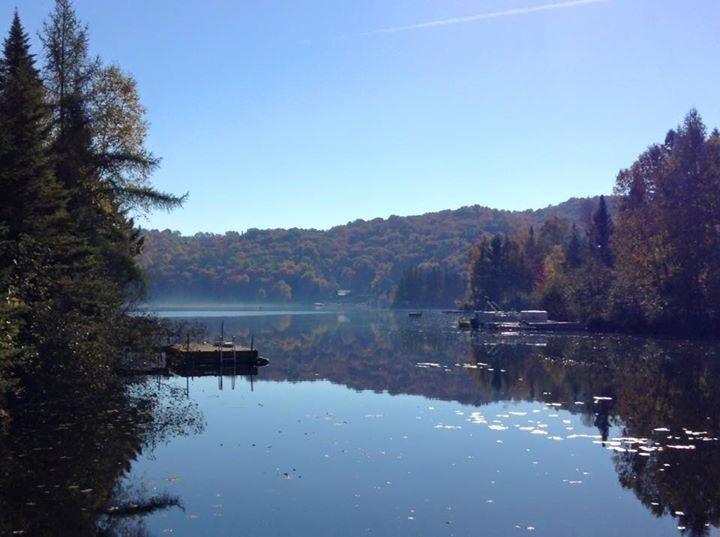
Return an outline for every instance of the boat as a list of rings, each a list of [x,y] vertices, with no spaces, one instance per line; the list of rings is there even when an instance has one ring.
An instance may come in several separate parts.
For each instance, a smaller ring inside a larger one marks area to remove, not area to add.
[[[529,322],[525,321],[515,322],[497,322],[485,323],[484,327],[490,330],[496,330],[506,332],[526,332],[530,331],[537,332],[577,332],[584,331],[585,327],[580,322],[575,322],[553,321],[549,320],[544,322]]]
[[[462,318],[458,320],[458,328],[462,330],[477,330],[479,327],[479,320],[477,316],[474,316],[470,318]]]
[[[469,319],[459,319],[458,322],[458,328],[462,330],[472,330],[472,321]]]
[[[422,311],[413,311],[408,313],[409,317],[414,318],[418,318],[422,316]]]

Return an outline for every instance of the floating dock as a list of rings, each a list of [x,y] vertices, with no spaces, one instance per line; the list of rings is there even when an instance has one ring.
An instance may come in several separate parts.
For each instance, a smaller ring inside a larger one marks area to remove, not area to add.
[[[256,376],[259,368],[269,364],[269,360],[259,356],[258,349],[244,347],[227,341],[223,344],[189,343],[168,345],[160,351],[151,355],[146,355],[138,353],[126,353],[118,357],[118,367],[124,373],[130,375],[177,375],[185,377],[220,376]]]
[[[585,326],[580,322],[568,321],[559,321],[549,320],[547,311],[541,310],[524,310],[519,312],[509,311],[494,310],[490,311],[476,311],[471,318],[462,318],[458,320],[458,328],[465,330],[477,330],[482,329],[506,332],[579,332],[585,330]]]
[[[549,321],[543,322],[493,322],[483,324],[487,329],[503,331],[514,331],[561,332],[572,332],[583,331],[584,327],[581,323],[577,322]]]
[[[238,345],[230,344],[190,343],[188,344],[177,344],[168,346],[164,349],[170,365],[182,365],[186,363],[190,363],[197,365],[205,363],[214,365],[221,362],[226,363],[231,363],[235,362],[245,364],[253,364],[258,362],[259,354],[257,349],[245,347]]]

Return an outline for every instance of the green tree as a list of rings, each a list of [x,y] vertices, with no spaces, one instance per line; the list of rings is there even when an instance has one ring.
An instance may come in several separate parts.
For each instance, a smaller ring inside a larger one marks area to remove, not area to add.
[[[506,236],[496,234],[491,238],[485,237],[477,244],[471,248],[469,268],[469,301],[476,309],[485,309],[487,300],[495,302],[503,307],[521,307],[527,300],[527,295],[532,287],[532,281],[528,273],[522,252],[517,242]]]
[[[16,12],[8,37],[4,42],[3,57],[0,66],[0,160],[0,187],[3,192],[0,202],[0,221],[7,227],[6,240],[17,241],[23,237],[39,237],[58,225],[59,220],[63,218],[64,200],[60,187],[52,174],[51,156],[48,151],[50,138],[48,109],[45,103],[43,86],[29,49],[29,41]],[[13,256],[7,256],[3,262],[7,262]]]
[[[651,327],[681,331],[712,331],[720,325],[720,312],[717,305],[720,297],[720,236],[717,225],[720,220],[720,141],[716,134],[706,135],[706,129],[697,111],[692,110],[678,128],[667,135],[664,143],[650,146],[630,168],[619,172],[615,191],[622,196],[616,229],[612,243],[616,259],[616,288],[632,290],[632,299],[617,311],[634,309],[642,312],[644,323]]]
[[[606,266],[612,266],[613,261],[612,254],[610,247],[610,241],[613,230],[613,224],[604,196],[600,196],[597,210],[592,214],[591,228],[589,232],[589,246],[592,255]]]
[[[48,150],[50,145],[50,116],[45,101],[44,89],[29,49],[29,41],[16,12],[8,36],[5,40],[0,68],[0,188],[3,194],[0,198],[0,290],[2,297],[0,309],[0,388],[7,387],[20,358],[33,352],[31,347],[37,340],[33,331],[37,326],[33,312],[49,308],[53,280],[58,278],[62,261],[58,253],[59,246],[65,241],[61,231],[67,221],[65,210],[65,195],[52,173],[51,155]]]
[[[573,223],[569,239],[565,251],[565,266],[567,270],[571,270],[579,268],[583,262],[583,245],[577,226]]]

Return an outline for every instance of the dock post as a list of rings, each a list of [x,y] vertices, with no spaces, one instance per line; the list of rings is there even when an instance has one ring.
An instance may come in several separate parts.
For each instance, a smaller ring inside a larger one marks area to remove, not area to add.
[[[233,372],[231,386],[232,390],[234,390],[235,386],[235,381],[237,373],[237,366],[236,351],[235,336],[232,337],[233,349]]]

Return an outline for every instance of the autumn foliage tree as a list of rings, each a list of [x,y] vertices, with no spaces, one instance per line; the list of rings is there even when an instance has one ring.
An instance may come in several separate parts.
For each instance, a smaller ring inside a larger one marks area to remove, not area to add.
[[[487,293],[504,298],[505,305],[517,302],[547,309],[554,317],[579,319],[593,326],[640,331],[715,334],[720,328],[720,136],[717,130],[709,134],[696,110],[691,110],[681,125],[668,133],[663,143],[650,146],[632,165],[618,174],[615,192],[615,214],[613,218],[605,198],[601,196],[588,221],[583,237],[578,228],[561,219],[549,219],[536,235],[532,229],[524,242],[517,239],[515,248],[522,250],[533,282],[532,300],[520,300],[524,295],[509,277],[512,272],[498,262],[478,262],[478,252],[488,252],[489,240],[484,238],[471,252],[470,294],[477,306],[477,297]],[[490,260],[498,256],[483,254],[480,258]]]
[[[620,172],[617,179],[616,192],[622,196],[617,217],[617,227],[612,244],[615,253],[617,285],[614,300],[618,303],[617,310],[633,311],[645,325],[690,331],[710,331],[720,326],[720,199],[720,137],[716,131],[709,135],[697,111],[693,109],[677,129],[669,132],[663,143],[650,146],[631,167]]]

